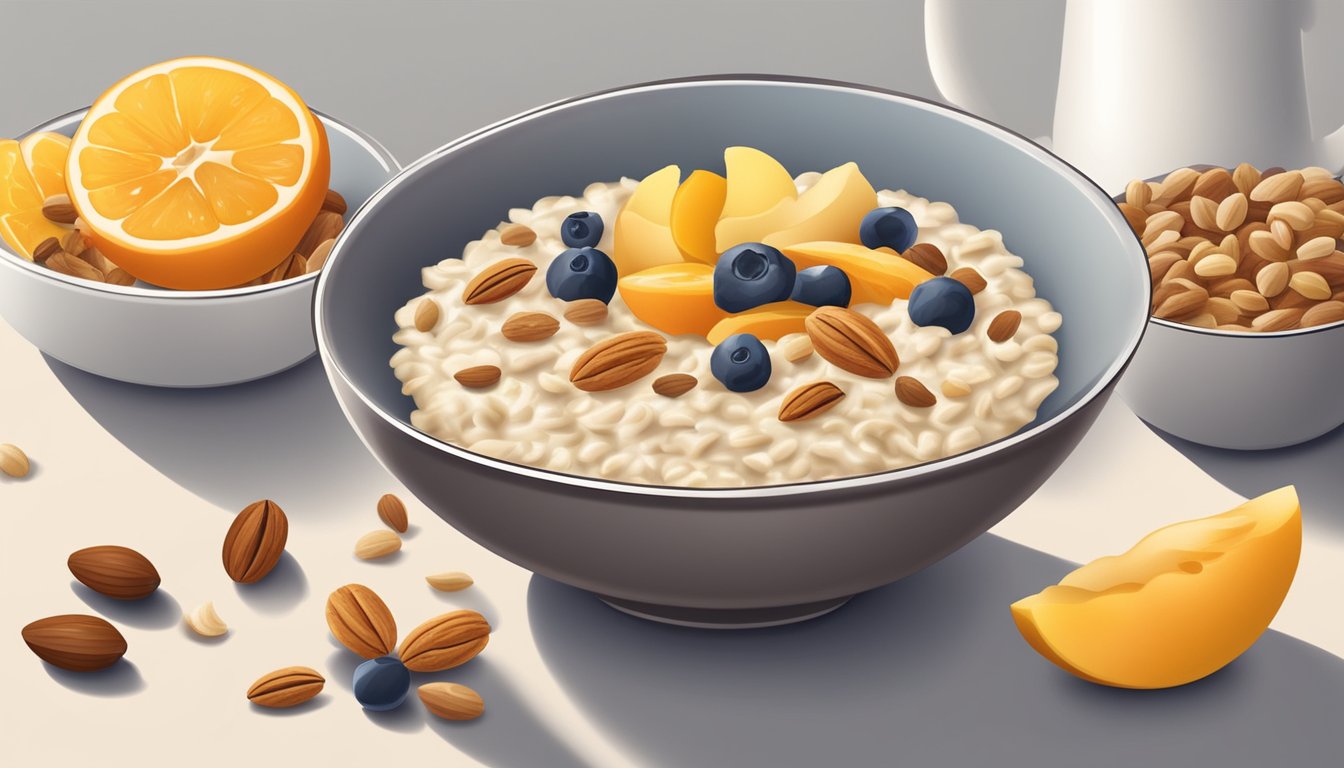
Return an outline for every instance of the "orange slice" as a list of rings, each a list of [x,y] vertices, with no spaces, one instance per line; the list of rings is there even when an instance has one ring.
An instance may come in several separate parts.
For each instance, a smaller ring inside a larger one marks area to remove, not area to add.
[[[288,257],[320,209],[329,184],[330,161],[325,130],[294,91],[268,74],[235,62],[211,57],[192,57],[163,62],[128,76],[98,98],[74,136],[66,170],[70,196],[96,247],[125,270],[150,283],[178,289],[216,289],[245,283],[263,274]]]
[[[61,238],[68,230],[46,219],[41,210],[46,197],[66,193],[64,169],[70,143],[68,138],[58,134],[42,132],[29,135],[21,141],[0,140],[0,237],[18,254],[30,260],[37,245],[51,237]]]

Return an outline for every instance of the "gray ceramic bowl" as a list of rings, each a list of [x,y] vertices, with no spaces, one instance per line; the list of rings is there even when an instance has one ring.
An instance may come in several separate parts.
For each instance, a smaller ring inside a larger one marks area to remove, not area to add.
[[[1091,425],[1143,334],[1150,288],[1142,249],[1109,197],[1079,173],[1031,142],[977,118],[908,96],[845,84],[756,77],[722,77],[634,86],[549,105],[470,134],[422,158],[378,192],[352,221],[319,281],[315,306],[319,351],[347,416],[378,459],[432,510],[484,546],[537,573],[594,592],[619,609],[658,620],[705,626],[756,626],[821,615],[859,592],[890,583],[933,563],[982,533],[1020,504],[1056,469]],[[689,489],[632,485],[532,469],[477,455],[417,431],[407,421],[413,407],[390,370],[394,310],[421,292],[420,268],[461,249],[515,207],[549,194],[578,193],[591,181],[641,176],[668,163],[717,169],[725,145],[759,146],[797,172],[857,161],[874,185],[906,189],[955,204],[966,221],[1002,231],[1009,247],[1024,257],[1040,291],[1062,311],[1060,389],[1045,402],[1035,423],[1006,439],[955,457],[906,469],[833,481],[744,489]]]
[[[210,291],[174,291],[138,283],[126,287],[83,280],[49,270],[14,254],[0,240],[0,312],[21,335],[50,356],[88,372],[132,383],[176,387],[206,387],[238,383],[272,375],[309,358],[315,350],[310,319],[315,273],[267,285]],[[333,118],[318,114],[327,130],[331,156],[331,187],[343,195],[351,209],[359,205],[401,167],[375,139]],[[77,110],[33,129],[72,135],[87,110]]]

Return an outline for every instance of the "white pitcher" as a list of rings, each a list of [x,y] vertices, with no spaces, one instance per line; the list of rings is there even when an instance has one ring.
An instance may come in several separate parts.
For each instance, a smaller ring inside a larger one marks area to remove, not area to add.
[[[1152,176],[1192,163],[1234,164],[1245,160],[1261,167],[1319,165],[1338,170],[1344,163],[1344,129],[1312,131],[1312,112],[1344,121],[1344,63],[1335,51],[1344,20],[1344,3],[1327,0],[1066,0],[1017,0],[1009,3],[978,0],[925,0],[925,32],[931,70],[944,99],[989,118],[1021,128],[1021,102],[1048,104],[1050,81],[1041,63],[1058,51],[1058,74],[1053,113],[1052,149],[1110,191],[1119,191],[1130,178]],[[1309,110],[1304,48],[1313,55],[1313,79],[1323,100]],[[1063,12],[1061,41],[1046,38],[1058,29]],[[1322,67],[1320,57],[1334,57]]]

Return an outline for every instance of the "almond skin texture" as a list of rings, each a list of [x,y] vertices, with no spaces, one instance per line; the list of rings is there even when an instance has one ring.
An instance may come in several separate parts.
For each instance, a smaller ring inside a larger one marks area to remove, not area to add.
[[[821,307],[811,313],[805,320],[805,329],[812,342],[815,352],[831,363],[851,373],[865,377],[881,379],[893,375],[899,365],[899,358],[891,341],[873,321],[858,312],[838,307]]]
[[[238,514],[225,537],[222,552],[224,567],[230,578],[239,583],[254,583],[265,577],[278,563],[287,542],[288,524],[287,517],[278,504],[268,499],[252,503]]]
[[[516,247],[525,247],[531,245],[536,239],[536,233],[528,226],[521,224],[510,224],[500,228],[500,241],[505,245]]]
[[[271,708],[285,708],[292,707],[310,700],[322,691],[325,681],[322,675],[310,668],[301,666],[292,666],[276,670],[259,678],[247,691],[247,699],[255,705]]]
[[[427,710],[439,718],[456,721],[474,720],[483,714],[484,704],[479,694],[469,687],[454,683],[437,682],[421,685],[417,690],[418,695]]]
[[[344,215],[348,209],[347,201],[335,190],[329,189],[326,194],[324,200],[321,210],[331,212],[340,215]]]
[[[103,619],[93,616],[72,614],[54,616],[32,622],[22,629],[23,640],[38,657],[59,668],[77,672],[94,671],[108,667],[117,662],[127,650],[126,641],[115,627]]]
[[[483,616],[477,612],[469,610],[458,610],[428,620],[410,632],[402,642],[398,654],[403,663],[408,669],[418,672],[432,672],[446,670],[460,665],[475,657],[489,642],[490,626]]]
[[[835,406],[846,395],[839,387],[827,380],[803,385],[793,390],[783,399],[777,418],[782,422],[802,421],[820,415]]]
[[[607,319],[608,311],[607,304],[597,299],[581,299],[568,303],[564,312],[565,318],[576,325],[585,326],[599,324]]]
[[[902,257],[934,276],[939,276],[945,274],[947,270],[946,258],[939,248],[931,243],[916,243],[903,253]]]
[[[408,530],[409,524],[405,506],[399,497],[393,494],[384,494],[377,503],[377,509],[380,519],[390,527],[400,533],[404,533]]]
[[[983,277],[974,269],[969,267],[962,267],[952,272],[949,276],[965,285],[972,294],[977,294],[982,291],[987,287],[987,283]]]
[[[488,365],[481,365],[462,369],[453,374],[455,380],[465,388],[483,388],[491,386],[498,382],[502,373],[498,366]]]
[[[455,592],[463,590],[473,585],[474,581],[467,573],[457,571],[434,574],[426,577],[426,582],[436,590],[444,592]]]
[[[539,341],[547,339],[554,335],[559,329],[559,321],[547,313],[541,312],[519,312],[509,317],[502,326],[501,333],[508,340],[522,343]]]
[[[305,257],[315,251],[318,245],[327,240],[336,238],[344,226],[343,219],[341,214],[331,211],[323,210],[318,213],[313,222],[303,236],[294,251]]]
[[[0,444],[0,471],[9,476],[16,478],[26,477],[30,470],[30,463],[26,453],[16,446],[11,444]]]
[[[359,584],[347,584],[332,592],[326,602],[326,620],[332,635],[348,649],[367,660],[390,654],[395,646],[397,633],[395,619],[386,605],[379,596],[366,586]]]
[[[85,548],[72,553],[68,559],[68,567],[77,580],[96,592],[120,600],[135,600],[149,596],[157,589],[161,582],[158,572],[149,560],[134,550],[119,546],[108,545]]]
[[[441,316],[441,312],[438,303],[432,299],[426,298],[419,302],[414,313],[414,327],[421,332],[429,332],[436,326]]]
[[[917,379],[907,376],[902,376],[897,378],[895,386],[896,395],[901,402],[908,406],[916,408],[928,408],[936,404],[937,398]]]
[[[621,334],[604,340],[592,346],[577,359],[570,372],[570,381],[580,390],[592,392],[613,390],[630,384],[646,376],[658,367],[667,349],[666,340],[658,333],[636,331]]]
[[[504,300],[516,293],[528,284],[537,271],[537,267],[533,262],[520,258],[508,258],[486,267],[469,282],[463,293],[464,304],[472,305],[494,303]]]
[[[662,376],[654,381],[652,387],[655,393],[670,398],[675,398],[695,388],[699,382],[693,375],[682,373],[675,373]]]
[[[991,322],[987,331],[988,338],[997,343],[1005,342],[1012,338],[1019,328],[1022,317],[1019,311],[1013,310],[1007,310],[997,314]]]
[[[395,532],[387,530],[377,530],[365,534],[357,540],[354,551],[356,557],[363,560],[370,560],[385,557],[393,554],[401,549],[402,542]]]

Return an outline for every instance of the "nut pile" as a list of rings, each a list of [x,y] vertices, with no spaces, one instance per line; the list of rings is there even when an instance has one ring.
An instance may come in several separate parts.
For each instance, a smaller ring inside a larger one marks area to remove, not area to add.
[[[1159,182],[1131,181],[1119,207],[1147,250],[1154,292],[1152,315],[1192,326],[1238,332],[1272,332],[1344,322],[1344,185],[1323,168],[1259,170],[1245,162],[1233,170],[1180,168]]]

